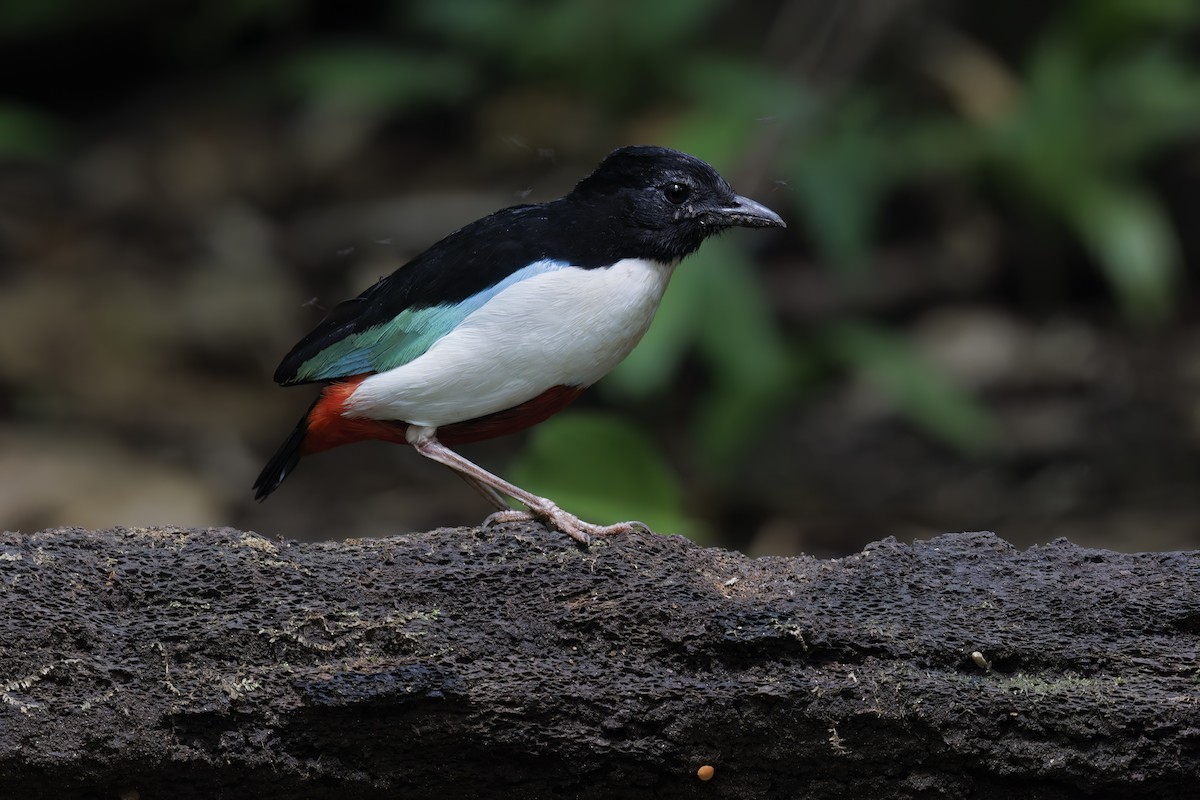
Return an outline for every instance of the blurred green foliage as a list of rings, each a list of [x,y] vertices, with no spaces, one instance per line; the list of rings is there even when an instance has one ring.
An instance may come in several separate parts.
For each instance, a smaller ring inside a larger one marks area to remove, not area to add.
[[[885,329],[859,321],[849,320],[829,325],[822,333],[822,343],[829,357],[860,374],[863,378],[890,397],[897,407],[913,421],[944,442],[968,453],[981,451],[994,444],[995,434],[993,420],[970,394],[958,386],[925,360],[904,339]]]
[[[1161,322],[1172,314],[1172,294],[1179,266],[1176,238],[1161,206],[1141,184],[1137,171],[1149,155],[1183,134],[1200,130],[1200,74],[1156,48],[1103,56],[1086,53],[1082,44],[1060,34],[1042,44],[1031,57],[1019,102],[999,118],[963,129],[974,158],[963,167],[988,169],[1008,190],[1070,226],[1102,268],[1127,316],[1136,323]]]
[[[508,86],[554,87],[603,109],[611,124],[594,132],[595,147],[625,140],[630,120],[716,165],[742,190],[769,204],[800,229],[849,295],[873,277],[879,212],[898,191],[933,176],[954,180],[986,208],[999,199],[1066,229],[1090,255],[1125,318],[1138,327],[1162,324],[1174,315],[1182,262],[1178,232],[1144,173],[1149,161],[1200,130],[1200,71],[1194,49],[1200,14],[1196,0],[1080,0],[1056,4],[1015,55],[1004,55],[984,34],[962,34],[934,11],[904,70],[864,71],[831,89],[803,67],[805,53],[766,45],[771,38],[811,44],[804,31],[772,31],[791,18],[794,2],[748,6],[714,0],[581,0],[567,4],[530,0],[397,0],[364,10],[362,19],[324,36],[317,25],[274,59],[246,56],[242,74],[268,72],[267,91],[327,117],[345,114],[378,123],[432,106],[468,110]],[[975,453],[993,441],[991,420],[971,395],[927,365],[907,342],[881,325],[838,319],[819,322],[804,334],[784,331],[760,282],[749,250],[762,239],[735,235],[712,242],[682,265],[644,344],[603,384],[609,399],[644,404],[673,395],[686,363],[702,365],[705,389],[687,420],[698,463],[716,480],[736,468],[779,409],[831,369],[853,371],[880,388],[912,422],[950,446]],[[611,520],[636,508],[665,529],[686,528],[678,490],[647,438],[618,420],[576,416],[541,425],[516,473],[574,510]],[[262,36],[318,18],[318,6],[302,0],[228,0],[203,4],[196,24],[154,29],[193,55],[212,58],[247,30]],[[107,15],[124,21],[153,6],[129,1],[110,6],[31,0],[0,5],[0,39],[79,28]],[[28,103],[0,102],[0,155],[44,155],[55,148],[59,132],[51,117]],[[867,4],[830,4],[830,17],[873,14]],[[714,47],[714,27],[744,21],[724,46]]]

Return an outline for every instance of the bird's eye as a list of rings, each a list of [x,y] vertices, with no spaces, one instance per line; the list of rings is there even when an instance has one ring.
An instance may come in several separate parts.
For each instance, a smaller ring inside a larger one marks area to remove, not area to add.
[[[671,183],[663,187],[664,194],[668,201],[677,205],[682,203],[691,195],[691,190],[689,186],[679,183]]]

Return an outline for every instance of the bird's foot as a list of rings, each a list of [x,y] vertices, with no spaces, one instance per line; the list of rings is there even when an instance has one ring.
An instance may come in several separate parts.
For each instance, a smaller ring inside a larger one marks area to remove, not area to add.
[[[586,522],[563,510],[552,502],[532,508],[528,511],[512,510],[497,511],[486,518],[483,524],[485,528],[500,524],[516,522],[538,521],[550,528],[561,531],[582,544],[589,545],[592,537],[599,537],[629,533],[637,531],[650,532],[650,527],[641,522],[635,521],[623,522],[605,526]]]

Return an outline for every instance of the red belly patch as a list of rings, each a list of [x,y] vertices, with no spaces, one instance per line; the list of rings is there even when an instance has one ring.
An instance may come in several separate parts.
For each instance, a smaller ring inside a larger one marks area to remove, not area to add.
[[[407,445],[406,433],[408,426],[406,422],[342,416],[346,401],[368,374],[364,374],[330,384],[324,388],[320,397],[307,416],[307,431],[301,451],[304,456],[360,441],[378,440]],[[444,426],[437,430],[437,439],[448,446],[476,442],[517,432],[543,421],[564,408],[583,393],[583,387],[556,386],[515,407],[473,419]]]
[[[476,442],[513,433],[540,423],[564,408],[583,393],[585,387],[555,386],[538,396],[515,407],[471,420],[440,427],[437,432],[438,440],[448,445]]]

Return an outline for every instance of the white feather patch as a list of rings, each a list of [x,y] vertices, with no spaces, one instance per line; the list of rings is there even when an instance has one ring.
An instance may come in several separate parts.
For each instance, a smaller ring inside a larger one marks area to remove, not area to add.
[[[346,416],[405,421],[417,425],[436,427],[472,419],[519,405],[558,385],[587,387],[599,380],[629,354],[648,329],[677,262],[667,264],[644,259],[625,259],[607,268],[587,269],[568,267],[536,275],[505,288],[414,361],[365,379],[348,399]]]

